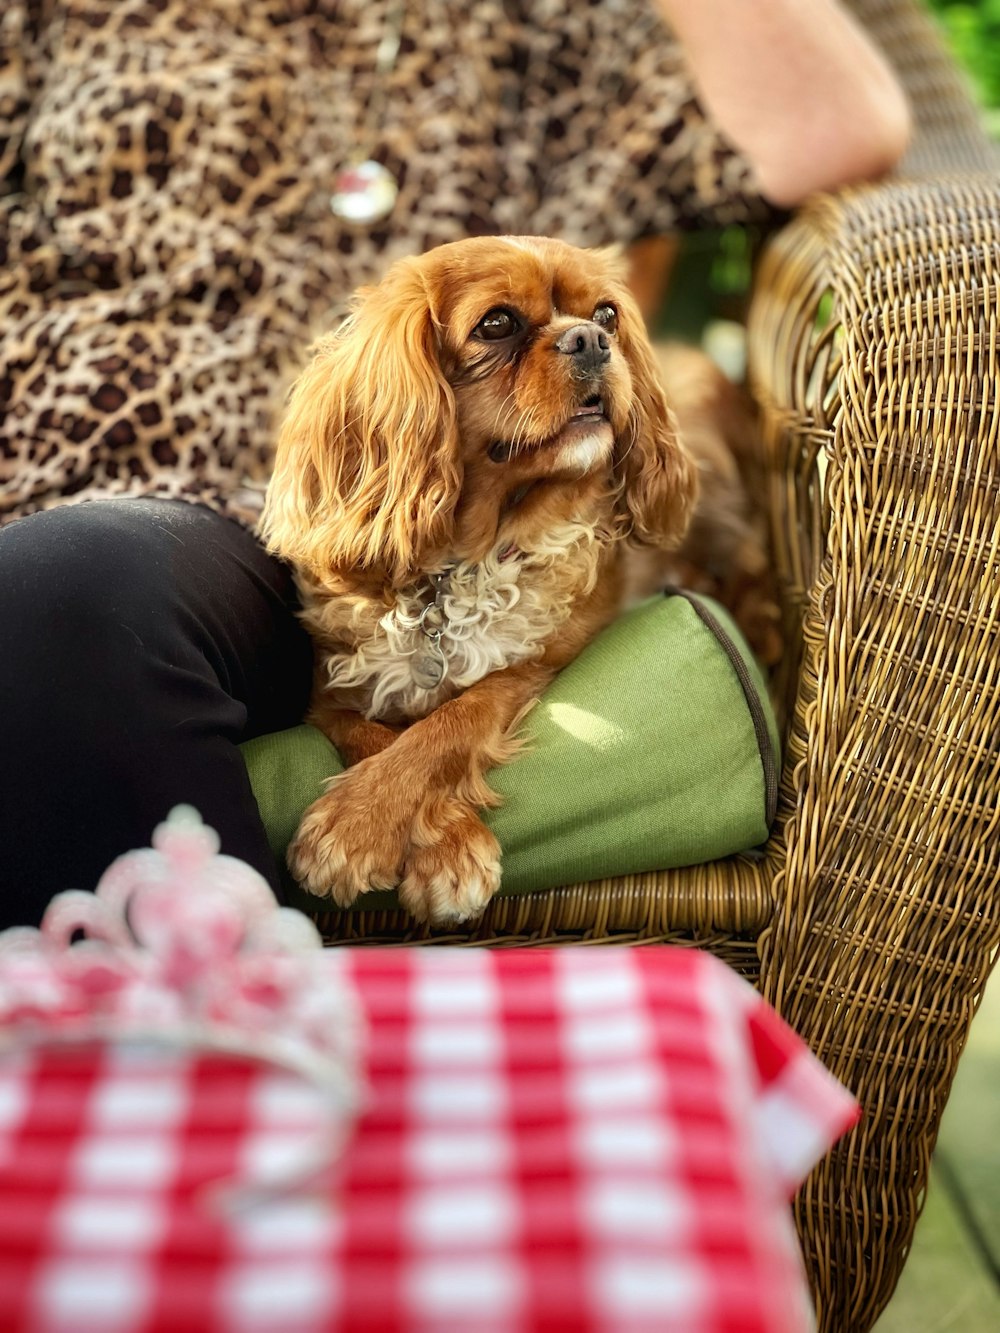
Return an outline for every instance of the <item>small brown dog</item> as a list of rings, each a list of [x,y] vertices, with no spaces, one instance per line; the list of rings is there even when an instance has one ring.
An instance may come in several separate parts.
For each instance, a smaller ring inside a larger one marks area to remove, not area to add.
[[[696,498],[696,467],[679,441],[652,350],[619,257],[542,239],[479,237],[395,263],[379,285],[360,294],[354,313],[338,333],[321,341],[294,389],[281,435],[263,524],[269,548],[295,565],[317,664],[311,720],[329,736],[349,766],[306,813],[288,855],[291,869],[304,886],[345,906],[371,888],[397,886],[401,902],[417,919],[446,924],[479,915],[500,883],[500,850],[479,811],[497,802],[483,775],[515,752],[517,723],[551,679],[622,609],[625,596],[654,588],[668,553],[683,539]],[[629,553],[654,552],[637,577],[627,576]]]

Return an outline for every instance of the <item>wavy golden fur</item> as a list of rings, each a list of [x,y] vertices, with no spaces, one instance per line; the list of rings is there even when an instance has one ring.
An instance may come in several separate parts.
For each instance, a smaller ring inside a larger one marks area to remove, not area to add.
[[[673,550],[684,536],[696,494],[696,470],[680,442],[643,323],[618,256],[541,239],[481,238],[449,245],[394,265],[379,285],[360,293],[353,313],[339,332],[322,340],[292,391],[263,522],[269,547],[295,565],[318,658],[312,715],[352,765],[306,813],[289,857],[299,881],[345,905],[371,887],[395,886],[414,915],[441,923],[478,915],[499,883],[500,851],[478,814],[493,799],[482,775],[511,754],[515,725],[549,680],[620,610],[630,549]],[[412,668],[430,650],[420,617],[433,598],[431,576],[445,578],[441,655],[448,668],[443,680],[429,687]]]

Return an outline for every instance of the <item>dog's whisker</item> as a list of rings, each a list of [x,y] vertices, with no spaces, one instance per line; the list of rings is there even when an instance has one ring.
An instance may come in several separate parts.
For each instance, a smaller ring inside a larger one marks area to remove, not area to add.
[[[529,434],[534,434],[536,423],[536,409],[533,405],[524,417],[521,418],[515,436],[514,445],[519,452],[521,445],[527,443],[527,438]]]
[[[515,390],[511,389],[498,407],[490,434],[495,436],[497,433],[501,417],[506,413],[509,406],[513,403],[515,396]]]

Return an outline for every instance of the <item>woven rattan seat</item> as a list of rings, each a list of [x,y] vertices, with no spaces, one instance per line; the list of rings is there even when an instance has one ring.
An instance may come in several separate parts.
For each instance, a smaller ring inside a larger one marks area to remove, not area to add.
[[[795,1205],[823,1331],[865,1333],[892,1294],[921,1207],[938,1123],[1000,936],[1000,168],[972,101],[916,0],[859,0],[855,6],[897,65],[914,105],[918,128],[914,145],[894,180],[813,201],[769,243],[757,276],[749,326],[750,378],[764,423],[762,462],[789,649],[773,684],[787,723],[779,819],[765,855],[496,901],[473,933],[437,939],[490,944],[668,941],[707,947],[756,980],[766,996],[862,1101],[865,1121],[816,1169]],[[362,912],[327,919],[330,938],[388,942],[428,938],[399,914]]]

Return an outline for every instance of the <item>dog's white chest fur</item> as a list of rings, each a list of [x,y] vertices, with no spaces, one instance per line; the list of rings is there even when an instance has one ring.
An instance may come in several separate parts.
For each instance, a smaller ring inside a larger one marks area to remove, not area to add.
[[[598,547],[592,527],[574,522],[550,534],[542,548],[507,556],[499,547],[477,564],[461,562],[450,568],[441,600],[439,647],[446,673],[436,688],[423,688],[414,677],[414,664],[433,650],[420,618],[434,597],[427,581],[399,593],[391,609],[358,607],[352,619],[350,647],[342,641],[323,658],[324,686],[344,704],[369,717],[391,722],[417,719],[492,672],[537,657],[556,629],[569,617],[574,597],[596,578]],[[323,626],[322,606],[310,606],[304,614],[308,624],[330,643],[330,626]],[[567,588],[566,564],[580,569],[580,579]]]

